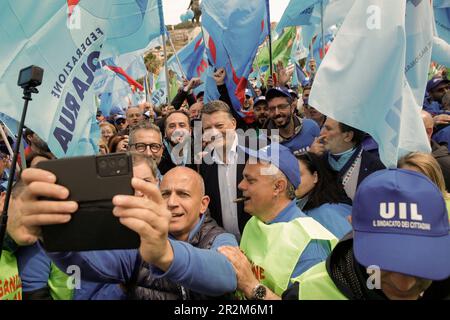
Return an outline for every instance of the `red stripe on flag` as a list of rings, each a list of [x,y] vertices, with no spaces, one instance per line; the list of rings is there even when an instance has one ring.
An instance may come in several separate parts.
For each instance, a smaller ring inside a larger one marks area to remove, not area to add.
[[[209,37],[208,46],[210,50],[213,60],[214,65],[216,62],[216,48],[214,40],[213,41],[212,37]]]
[[[141,91],[145,91],[144,90],[143,86],[127,74],[126,73],[121,67],[113,66],[107,66],[109,69],[116,73],[121,75],[126,78],[127,82],[131,85],[135,86],[137,88]]]
[[[199,39],[199,40],[196,44],[194,48],[194,51],[198,49],[201,44],[203,40],[203,38]]]
[[[70,18],[73,12],[74,7],[81,1],[79,0],[67,0],[67,4],[69,9],[69,12],[68,17]]]
[[[239,78],[237,76],[235,71],[233,67],[232,68],[233,80],[234,82],[237,86],[235,92],[236,97],[237,97],[241,104],[242,105],[243,105],[245,97],[245,90],[247,87],[247,80],[245,77]]]

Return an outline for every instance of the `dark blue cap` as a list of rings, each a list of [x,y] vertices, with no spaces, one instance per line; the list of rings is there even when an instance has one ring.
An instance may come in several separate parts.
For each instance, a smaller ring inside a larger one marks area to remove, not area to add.
[[[359,186],[353,202],[352,215],[352,223],[354,231],[354,251],[357,261],[364,266],[377,266],[382,270],[433,280],[441,280],[450,277],[450,248],[449,221],[445,202],[441,191],[426,176],[413,171],[401,169],[384,169],[376,172],[367,177]]]
[[[261,103],[263,103],[267,104],[267,102],[265,96],[261,96],[257,97],[254,101],[254,108],[257,104]]]
[[[449,80],[438,77],[434,77],[436,78],[433,78],[427,82],[426,91],[429,92],[436,88],[437,87],[441,84],[443,83],[446,84],[450,83],[450,81]]]
[[[267,100],[268,101],[274,98],[279,97],[286,97],[290,99],[292,99],[292,97],[287,88],[283,87],[273,87],[267,91],[266,96],[265,96]]]
[[[277,143],[273,143],[269,145],[256,151],[251,149],[245,148],[244,151],[251,157],[259,159],[268,162],[272,164],[280,170],[287,178],[291,182],[295,189],[297,189],[301,182],[300,173],[299,163],[295,156],[292,153],[289,148]]]

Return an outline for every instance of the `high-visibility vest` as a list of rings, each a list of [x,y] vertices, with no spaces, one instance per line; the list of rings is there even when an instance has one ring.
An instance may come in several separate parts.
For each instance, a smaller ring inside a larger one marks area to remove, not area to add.
[[[69,288],[70,279],[68,275],[63,272],[53,263],[51,263],[50,276],[49,274],[48,285],[50,290],[50,294],[54,300],[73,300],[74,290]]]
[[[244,229],[240,246],[242,250],[248,258],[253,264],[253,271],[258,280],[276,294],[280,296],[287,288],[290,282],[292,274],[303,252],[311,240],[325,240],[329,242],[331,251],[338,241],[336,237],[319,223],[312,218],[308,217],[300,217],[289,222],[283,222],[270,224],[266,224],[257,218],[253,216],[247,223]]]
[[[21,280],[19,276],[17,262],[16,258],[14,254],[7,250],[3,250],[0,261],[0,300],[22,300],[22,285]]]
[[[299,284],[299,291],[298,296],[299,300],[348,300],[347,296],[344,296],[336,286],[326,270],[326,261],[324,261],[314,266],[299,276],[293,279],[293,283],[298,282]]]

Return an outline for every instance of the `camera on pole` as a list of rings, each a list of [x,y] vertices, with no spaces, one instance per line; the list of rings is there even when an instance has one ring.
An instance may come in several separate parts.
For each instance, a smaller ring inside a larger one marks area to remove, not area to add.
[[[0,259],[2,254],[3,242],[5,237],[8,215],[8,210],[15,173],[16,166],[22,135],[26,115],[28,106],[28,102],[32,100],[31,95],[33,93],[37,94],[39,91],[35,88],[41,85],[44,71],[42,68],[32,65],[20,71],[18,80],[18,84],[23,90],[24,107],[22,113],[21,120],[19,124],[17,140],[15,146],[13,154],[13,159],[11,165],[11,171],[9,175],[5,200],[4,205],[0,219]]]

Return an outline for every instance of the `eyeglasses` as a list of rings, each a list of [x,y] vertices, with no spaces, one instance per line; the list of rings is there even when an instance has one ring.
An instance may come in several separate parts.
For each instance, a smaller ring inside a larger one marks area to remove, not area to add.
[[[150,148],[151,152],[153,152],[155,153],[160,151],[162,147],[162,145],[157,143],[145,144],[147,143],[136,143],[130,145],[130,148],[134,146],[135,150],[141,153],[145,152],[148,146]]]
[[[274,111],[275,113],[276,109],[281,110],[279,111],[284,110],[289,109],[291,105],[289,103],[287,104],[282,104],[277,106],[273,106],[268,108],[269,112],[273,113]]]

